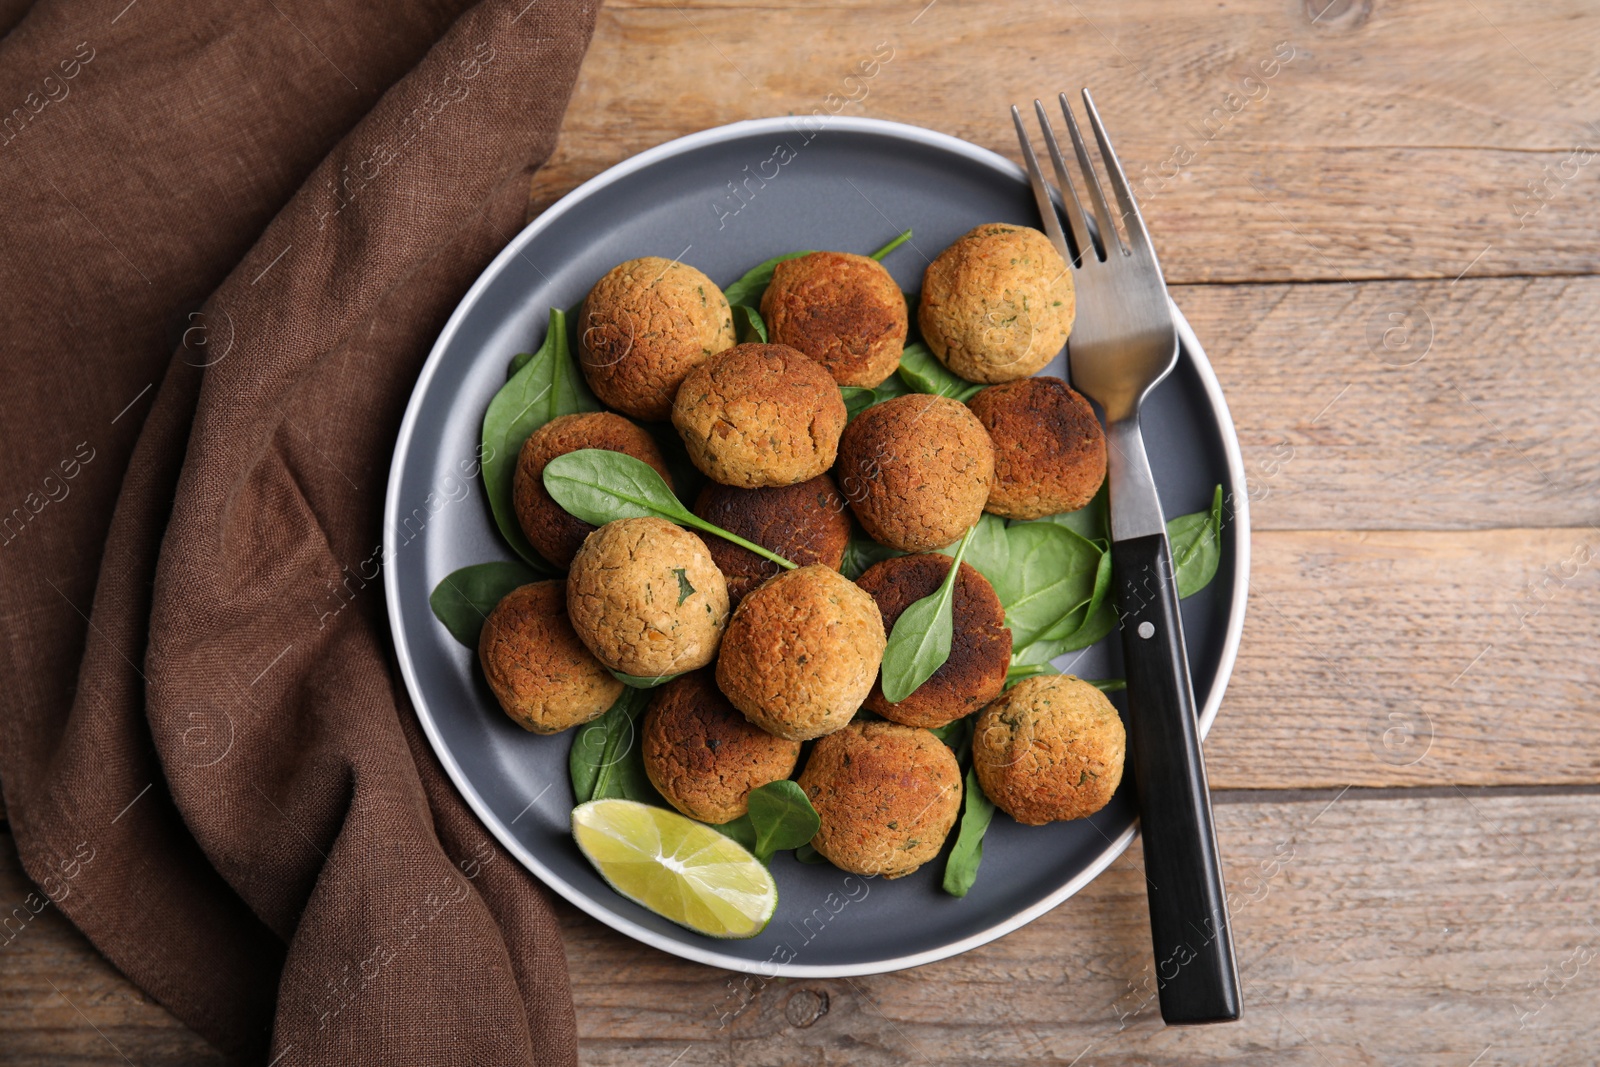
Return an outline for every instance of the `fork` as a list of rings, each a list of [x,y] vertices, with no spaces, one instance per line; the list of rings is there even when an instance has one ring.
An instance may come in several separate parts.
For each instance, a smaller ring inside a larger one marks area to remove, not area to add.
[[[1138,800],[1161,1015],[1169,1025],[1229,1021],[1240,1016],[1240,993],[1166,527],[1140,429],[1140,402],[1176,365],[1179,347],[1173,308],[1143,218],[1087,88],[1082,98],[1127,234],[1121,237],[1065,92],[1059,98],[1085,190],[1095,215],[1092,229],[1042,103],[1033,102],[1060,189],[1071,238],[1070,246],[1018,108],[1012,113],[1045,232],[1069,266],[1077,295],[1077,314],[1068,345],[1072,385],[1101,406],[1106,419],[1112,563],[1127,677],[1132,762]]]

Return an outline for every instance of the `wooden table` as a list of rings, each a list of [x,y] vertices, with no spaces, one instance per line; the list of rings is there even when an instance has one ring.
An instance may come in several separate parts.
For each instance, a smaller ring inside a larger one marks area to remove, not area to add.
[[[1158,1021],[1137,847],[1079,895],[1021,931],[957,958],[903,973],[840,981],[778,981],[747,994],[742,979],[651,951],[563,907],[584,1060],[596,1064],[1008,1063],[1591,1064],[1599,1057],[1600,745],[1600,576],[1600,167],[1586,146],[1600,142],[1600,11],[1570,0],[1518,7],[1500,1],[1248,0],[1200,6],[1132,0],[742,3],[669,1],[606,4],[555,158],[533,184],[532,212],[610,164],[674,136],[745,117],[835,109],[931,126],[1016,157],[1007,106],[1085,83],[1093,87],[1139,188],[1174,294],[1215,362],[1243,442],[1255,520],[1249,615],[1237,668],[1207,746],[1247,1007],[1240,1024],[1177,1031]],[[217,1056],[120,977],[49,910],[16,951],[0,956],[0,1063],[213,1063]],[[0,863],[0,901],[29,892],[6,838]],[[893,54],[869,80],[853,75],[876,50]]]

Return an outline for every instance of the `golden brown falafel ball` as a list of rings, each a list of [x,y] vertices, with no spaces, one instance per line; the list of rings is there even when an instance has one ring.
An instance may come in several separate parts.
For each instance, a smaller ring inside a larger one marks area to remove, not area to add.
[[[647,432],[621,416],[606,411],[559,416],[533,432],[521,449],[513,478],[513,503],[518,522],[528,541],[544,558],[559,567],[567,567],[578,548],[596,527],[566,512],[549,495],[542,482],[543,469],[554,458],[583,449],[601,449],[627,454],[648,464],[671,486],[672,480],[658,447]]]
[[[1012,648],[1012,633],[1004,624],[1004,610],[991,584],[974,568],[963,562],[953,592],[953,635],[949,656],[936,672],[903,701],[891,704],[884,697],[880,678],[865,702],[865,708],[898,723],[920,727],[938,727],[977,710],[1003,692]],[[871,566],[856,582],[872,595],[882,614],[886,631],[892,633],[895,622],[912,603],[939,590],[953,559],[937,552],[894,557]]]
[[[789,777],[798,761],[801,743],[774,737],[750,723],[717,688],[711,670],[701,670],[679,677],[656,691],[643,723],[642,753],[647,776],[663,797],[683,814],[708,823],[721,824],[746,814],[750,790]]]
[[[869,535],[881,543],[910,553],[950,545],[979,519],[989,495],[995,464],[994,449],[986,430],[966,406],[950,398],[911,393],[870,407],[849,424],[840,442],[837,476],[841,490]]]
[[[741,489],[708,482],[698,497],[694,510],[695,515],[802,566],[818,563],[838,570],[850,538],[851,526],[846,503],[827,474],[791,486],[751,489]],[[777,565],[721,537],[709,534],[702,536],[713,559],[727,580],[730,604],[735,607],[754,588],[780,571]]]
[[[832,466],[848,415],[839,388],[827,371],[807,356],[785,345],[743,344],[707,360],[684,379],[672,411],[672,419],[695,466],[716,482],[743,488],[792,485],[822,474]]]
[[[780,737],[803,741],[830,733],[848,722],[869,692],[881,664],[885,641],[881,616],[871,596],[837,572],[825,566],[813,565],[782,573],[746,595],[730,622],[717,663],[716,682],[736,707],[754,724]]]
[[[552,734],[592,720],[607,711],[622,693],[623,685],[584,647],[567,619],[565,582],[553,580],[523,585],[503,597],[485,620],[478,643],[479,660],[487,680],[504,711],[518,724],[535,733]]]
[[[986,387],[967,402],[988,431],[995,446],[996,470],[985,510],[1010,519],[1028,520],[1081,508],[1093,498],[1106,476],[1106,443],[1102,428],[1089,402],[1057,377],[1037,377]]]
[[[580,311],[578,356],[582,370],[591,389],[604,404],[636,418],[651,421],[667,419],[677,388],[689,371],[711,356],[732,346],[736,341],[729,304],[721,290],[702,272],[685,264],[653,256],[627,261],[610,270],[591,290]]]
[[[821,826],[812,843],[819,853],[841,869],[864,876],[880,874],[891,880],[910,873],[937,855],[956,819],[962,800],[962,777],[956,758],[947,746],[927,731],[892,722],[855,722],[817,742],[798,781],[820,816]]]
[[[1094,815],[1108,803],[1121,780],[1126,746],[1125,729],[1113,705],[1095,686],[1070,675],[1046,675],[1026,679],[986,707],[976,720],[972,747],[975,772],[986,795],[1021,824],[1033,825]]]
[[[661,677],[698,669],[713,661],[729,613],[725,581],[698,537],[663,519],[647,517],[612,521],[589,535],[574,557],[567,581],[568,609],[574,631],[601,663],[614,670],[639,677]]]
[[[905,296],[881,263],[863,255],[823,251],[780,262],[762,298],[760,310],[772,341],[796,348],[824,366],[841,386],[876,387],[897,369],[904,347],[909,324]]]
[[[919,328],[929,346],[953,373],[974,382],[1001,382],[1027,377],[1044,367],[1061,349],[1070,333],[1075,311],[1074,287],[1067,265],[1043,232],[1026,227],[995,223],[975,227],[940,254],[926,269],[918,313]]]

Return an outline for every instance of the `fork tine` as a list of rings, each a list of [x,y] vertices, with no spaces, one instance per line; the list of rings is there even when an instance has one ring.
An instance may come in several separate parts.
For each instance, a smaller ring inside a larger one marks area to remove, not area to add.
[[[1071,264],[1071,254],[1059,224],[1059,218],[1024,125],[1018,108],[1013,104],[1012,112],[1024,160],[1046,235],[1064,260]]]
[[[1093,248],[1080,201],[1043,104],[1037,98],[1034,103],[1037,118],[1041,126],[1062,195],[1063,203],[1068,219],[1073,244],[1079,258],[1065,257],[1070,266],[1080,263],[1084,250]]]
[[[1124,224],[1127,230],[1131,251],[1153,255],[1153,246],[1129,184],[1101,120],[1088,89],[1081,90],[1085,106],[1107,169],[1109,180],[1122,211]]]
[[[1120,237],[1115,228],[1094,167],[1069,103],[1067,96],[1063,91],[1058,98],[1064,114],[1077,159],[1093,204],[1099,232],[1100,246],[1108,259],[1112,250],[1123,251]]]

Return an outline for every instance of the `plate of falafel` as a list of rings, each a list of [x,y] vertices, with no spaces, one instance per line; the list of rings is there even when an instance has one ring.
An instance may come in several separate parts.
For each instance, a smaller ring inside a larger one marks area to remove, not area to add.
[[[581,185],[522,230],[469,290],[426,361],[400,430],[385,504],[386,594],[399,665],[422,726],[447,773],[502,846],[557,893],[622,933],[685,958],[768,977],[865,975],[943,959],[1015,930],[1081,889],[1124,850],[1137,832],[1106,528],[1104,435],[1095,408],[1071,388],[1064,357],[1076,308],[1069,270],[1041,232],[1024,172],[1003,157],[944,134],[880,120],[788,118],[739,122],[652,148]],[[1180,315],[1180,365],[1146,400],[1143,433],[1168,520],[1202,734],[1215,718],[1242,632],[1248,559],[1246,495],[1236,433],[1204,351]]]

